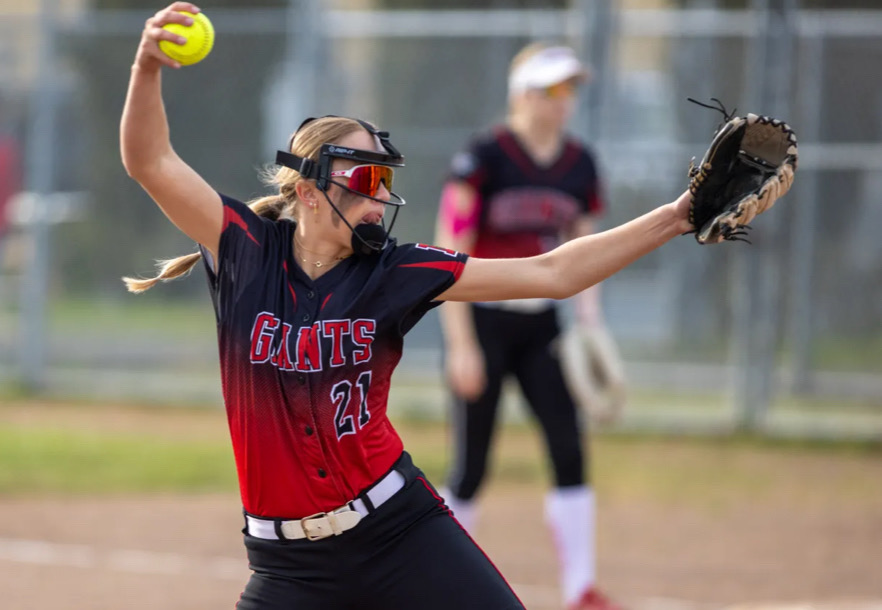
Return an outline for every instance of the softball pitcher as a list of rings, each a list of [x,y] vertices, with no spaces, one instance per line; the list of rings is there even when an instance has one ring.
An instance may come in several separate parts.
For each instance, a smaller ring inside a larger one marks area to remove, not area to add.
[[[189,20],[178,11],[199,12],[198,6],[176,1],[147,21],[134,62],[121,123],[121,150],[123,165],[175,225],[198,244],[198,252],[166,262],[154,279],[126,279],[129,289],[138,293],[159,282],[183,275],[202,259],[216,315],[222,386],[244,513],[244,541],[253,573],[237,605],[242,610],[327,609],[392,610],[480,610],[524,607],[502,576],[454,518],[436,490],[413,463],[386,414],[390,378],[402,354],[403,337],[428,310],[443,301],[489,301],[522,298],[564,298],[586,289],[688,229],[689,193],[612,231],[572,241],[546,254],[527,258],[485,260],[425,244],[399,244],[387,234],[386,212],[399,210],[405,201],[392,192],[394,174],[405,162],[387,133],[362,120],[330,116],[305,120],[276,158],[275,193],[246,204],[218,192],[178,156],[171,145],[161,90],[161,68],[178,66],[158,49],[158,40],[178,40],[161,25]]]

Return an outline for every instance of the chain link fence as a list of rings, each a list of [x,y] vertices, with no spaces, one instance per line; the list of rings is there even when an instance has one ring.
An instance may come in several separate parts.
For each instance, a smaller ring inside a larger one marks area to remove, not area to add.
[[[800,172],[793,191],[756,225],[753,247],[742,244],[702,247],[684,236],[605,282],[603,296],[607,320],[621,347],[632,389],[632,406],[622,426],[683,430],[752,429],[802,435],[882,437],[882,250],[876,234],[882,220],[878,194],[882,179],[882,81],[875,77],[882,53],[882,11],[801,10],[787,0],[753,3],[751,10],[690,9],[626,10],[611,2],[578,2],[566,10],[329,10],[315,0],[295,0],[288,9],[206,9],[218,33],[213,53],[201,64],[163,76],[166,106],[176,151],[219,190],[245,200],[265,191],[256,177],[304,116],[329,113],[362,116],[389,130],[409,161],[398,186],[408,201],[393,232],[402,241],[430,241],[442,182],[450,158],[474,132],[504,118],[507,62],[531,39],[561,40],[576,47],[594,69],[595,79],[583,92],[573,132],[588,139],[599,157],[610,205],[603,228],[618,224],[676,196],[684,188],[689,157],[701,157],[720,116],[686,102],[686,97],[723,99],[728,108],[786,117],[800,137]],[[120,276],[151,272],[151,261],[193,250],[120,166],[118,150],[119,117],[145,11],[76,11],[43,17],[0,12],[0,143],[17,152],[25,192],[6,206],[11,222],[0,247],[0,377],[6,385],[66,396],[219,403],[213,316],[201,274],[137,297],[125,293]],[[432,314],[409,335],[395,397],[402,408],[437,414],[443,405],[437,314]]]

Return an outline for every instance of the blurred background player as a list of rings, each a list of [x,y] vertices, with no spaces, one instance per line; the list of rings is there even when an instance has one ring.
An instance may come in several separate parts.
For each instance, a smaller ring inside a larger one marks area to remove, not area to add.
[[[560,362],[562,342],[558,308],[552,299],[524,299],[481,303],[448,303],[440,310],[446,351],[446,374],[455,397],[452,416],[454,452],[444,495],[455,516],[470,531],[475,525],[475,496],[483,483],[504,379],[513,374],[542,429],[554,471],[554,487],[545,500],[545,514],[559,555],[563,596],[569,610],[610,610],[618,608],[596,588],[595,545],[595,495],[589,480],[583,446],[587,436]],[[604,206],[594,158],[584,145],[565,131],[574,110],[577,90],[591,75],[570,47],[533,43],[521,50],[512,60],[509,72],[507,121],[473,137],[467,148],[453,158],[451,172],[442,193],[436,239],[437,244],[481,258],[530,257],[550,251],[564,240],[594,232],[594,223]],[[622,376],[614,343],[604,331],[597,285],[576,297],[577,328],[567,341],[572,356],[582,356],[579,378],[588,379],[582,341],[594,329],[602,332],[600,358],[614,387],[615,404],[622,402]],[[598,398],[592,386],[580,385],[579,397]]]

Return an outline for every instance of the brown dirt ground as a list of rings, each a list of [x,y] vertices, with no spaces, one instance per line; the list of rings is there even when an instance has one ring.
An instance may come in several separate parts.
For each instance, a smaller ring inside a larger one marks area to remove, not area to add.
[[[633,610],[760,610],[882,610],[882,492],[816,501],[789,502],[775,494],[718,504],[690,505],[613,493],[599,498],[599,573],[604,587]],[[240,533],[241,515],[235,494],[84,498],[50,497],[0,498],[0,606],[20,610],[149,609],[197,610],[233,607],[248,574]],[[532,610],[557,610],[555,556],[542,519],[542,493],[535,483],[492,482],[481,501],[482,526],[474,535]],[[145,430],[189,438],[225,434],[223,416],[181,413],[156,415],[155,410],[68,409],[51,405],[40,408],[2,408],[1,421],[38,425],[50,418],[53,423],[124,430]],[[805,477],[806,465],[818,473],[813,485],[821,486],[855,467],[882,475],[878,454],[856,456],[831,454],[820,463],[808,452],[804,462],[798,453],[766,466],[786,479],[791,468],[795,477]],[[49,542],[51,547],[22,546],[22,541]]]

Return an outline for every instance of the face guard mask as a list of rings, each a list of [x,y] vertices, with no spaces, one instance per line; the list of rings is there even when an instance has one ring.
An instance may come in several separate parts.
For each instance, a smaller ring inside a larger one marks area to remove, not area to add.
[[[322,192],[334,211],[352,231],[352,248],[357,254],[368,255],[380,252],[388,242],[389,234],[394,226],[400,206],[405,205],[405,200],[391,191],[394,167],[404,167],[404,158],[389,140],[389,132],[377,130],[367,122],[355,118],[371,135],[378,138],[386,153],[349,148],[327,143],[320,147],[318,162],[279,150],[276,156],[276,164],[293,169],[306,178],[315,180],[318,189]],[[395,211],[388,230],[382,225],[363,223],[353,227],[327,195],[330,183],[353,193],[395,207]],[[343,171],[332,171],[331,167],[334,157],[356,161],[361,164]],[[386,200],[375,197],[381,184],[385,184],[393,199]],[[310,122],[317,118],[305,119],[297,131]],[[346,178],[345,182],[337,181],[333,177]]]

